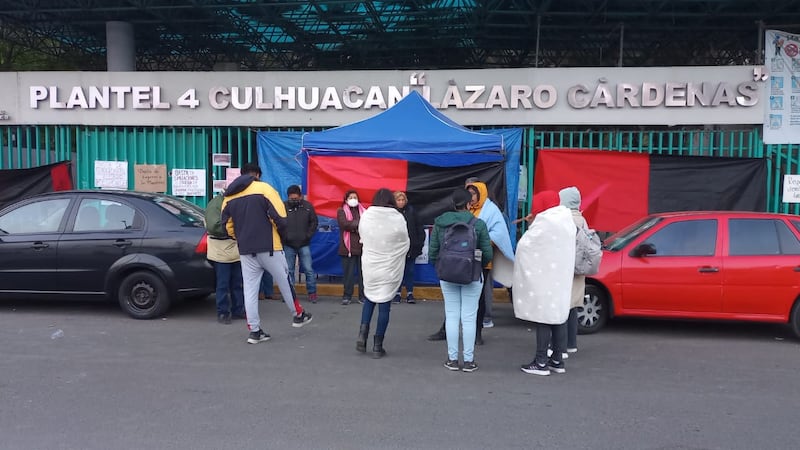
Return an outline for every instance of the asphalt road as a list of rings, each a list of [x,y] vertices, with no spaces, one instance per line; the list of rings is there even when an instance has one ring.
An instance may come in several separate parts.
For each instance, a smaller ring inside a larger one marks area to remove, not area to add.
[[[784,326],[768,325],[628,320],[614,322],[600,334],[579,337],[579,352],[567,360],[567,374],[543,377],[521,373],[519,366],[533,359],[534,335],[527,324],[513,318],[510,304],[495,305],[495,328],[485,331],[486,344],[475,351],[479,370],[473,373],[450,372],[441,365],[446,358],[445,344],[425,341],[426,336],[437,329],[443,317],[441,302],[395,305],[386,339],[387,358],[375,360],[354,351],[361,305],[342,306],[330,297],[307,307],[315,319],[303,329],[291,328],[289,312],[280,301],[261,301],[261,312],[273,340],[253,346],[245,343],[247,332],[242,320],[230,325],[216,324],[212,300],[177,305],[163,320],[130,320],[113,304],[0,301],[0,449],[358,449],[481,449],[506,448],[623,449],[795,449],[800,441],[797,412],[800,401],[800,344]]]

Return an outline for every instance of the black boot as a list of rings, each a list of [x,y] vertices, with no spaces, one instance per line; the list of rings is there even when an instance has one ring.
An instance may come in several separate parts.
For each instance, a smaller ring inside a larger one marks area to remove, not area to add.
[[[373,355],[371,356],[375,359],[379,359],[387,355],[383,347],[383,342],[384,336],[375,335],[374,338]]]
[[[432,341],[438,341],[445,340],[446,338],[445,323],[443,323],[440,329],[435,333],[429,336],[428,336],[427,340]]]
[[[366,351],[366,343],[368,338],[369,330],[369,324],[361,324],[360,327],[358,338],[356,345],[356,349],[358,352],[365,353]]]

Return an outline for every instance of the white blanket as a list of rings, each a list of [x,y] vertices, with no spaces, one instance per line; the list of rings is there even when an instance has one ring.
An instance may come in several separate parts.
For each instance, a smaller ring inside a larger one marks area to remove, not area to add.
[[[513,299],[515,316],[526,321],[547,324],[560,324],[566,322],[570,310],[572,282],[574,277],[576,228],[570,210],[563,206],[556,206],[538,214],[531,226],[518,242],[515,257],[513,281]]]
[[[361,260],[364,291],[367,298],[376,303],[384,303],[393,299],[401,284],[407,255],[410,243],[405,219],[402,214],[395,209],[390,207],[371,206],[362,215],[359,222],[359,233],[363,247]]]

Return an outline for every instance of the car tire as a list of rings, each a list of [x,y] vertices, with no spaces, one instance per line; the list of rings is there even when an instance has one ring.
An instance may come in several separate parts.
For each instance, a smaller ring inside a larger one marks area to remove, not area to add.
[[[579,334],[590,334],[595,333],[605,326],[610,314],[610,304],[608,296],[604,290],[596,285],[587,283],[585,288],[584,305],[578,308],[577,314],[578,318],[578,330]]]
[[[163,315],[169,307],[171,302],[166,286],[159,276],[151,272],[145,271],[138,271],[127,275],[119,285],[118,300],[121,307],[127,314],[136,319],[151,319]]]
[[[789,325],[790,325],[793,332],[797,338],[800,338],[800,299],[797,299],[791,311],[790,317],[790,321]]]

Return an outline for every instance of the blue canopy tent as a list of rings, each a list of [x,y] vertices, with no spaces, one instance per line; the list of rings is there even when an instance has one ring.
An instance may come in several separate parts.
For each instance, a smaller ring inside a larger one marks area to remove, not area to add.
[[[459,125],[440,112],[416,92],[412,92],[392,107],[369,119],[319,132],[305,133],[302,137],[302,156],[294,158],[303,161],[303,175],[309,199],[314,205],[320,218],[321,229],[312,242],[315,270],[320,274],[341,275],[341,269],[337,255],[339,232],[335,217],[344,192],[351,187],[359,190],[363,201],[368,202],[373,191],[380,187],[407,191],[410,203],[416,207],[424,223],[431,225],[434,217],[449,208],[449,193],[469,176],[475,176],[485,181],[510,223],[516,217],[519,170],[520,129],[473,131]],[[437,278],[431,264],[417,264],[416,281],[424,283],[437,283]],[[396,160],[379,169],[382,160]],[[347,163],[332,163],[330,157],[335,157]],[[507,138],[512,142],[511,149],[506,142]],[[390,170],[390,174],[379,170]],[[513,238],[514,228],[510,227]]]

